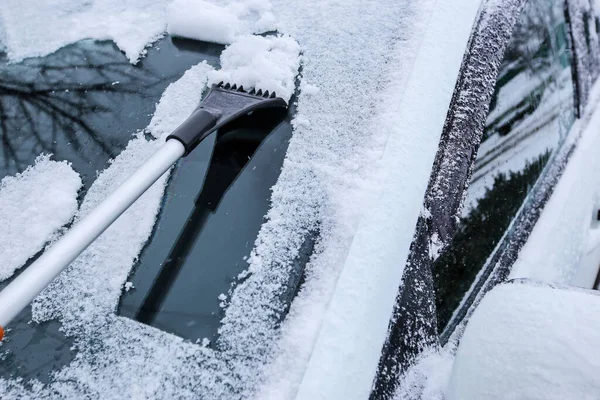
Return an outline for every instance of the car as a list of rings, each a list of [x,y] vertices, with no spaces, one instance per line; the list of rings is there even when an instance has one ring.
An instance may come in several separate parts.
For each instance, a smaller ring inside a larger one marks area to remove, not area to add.
[[[372,399],[421,398],[425,379],[407,380],[428,353],[443,351],[452,359],[473,314],[488,292],[514,277],[598,289],[600,258],[595,232],[600,208],[591,182],[564,179],[592,166],[589,157],[580,163],[580,139],[593,134],[591,125],[599,97],[596,82],[600,69],[600,22],[593,2],[586,0],[479,0],[434,2],[422,0],[383,7],[375,4],[322,2],[315,9],[273,0],[272,8],[257,7],[256,13],[271,12],[282,21],[279,29],[300,43],[302,63],[286,113],[251,114],[213,135],[179,163],[66,270],[8,328],[2,346],[0,391],[5,397],[100,398],[223,398]],[[84,179],[69,197],[81,202],[27,253],[25,266],[1,283],[4,288],[42,253],[44,247],[76,223],[156,149],[156,142],[195,108],[213,70],[226,67],[224,46],[166,36],[153,44],[139,64],[132,65],[111,42],[79,41],[44,57],[9,63],[10,41],[24,32],[12,31],[9,19],[4,28],[12,33],[0,72],[4,177],[26,170],[41,151],[52,152],[57,161],[65,160]],[[588,186],[576,202],[560,193]],[[267,41],[276,36],[295,49],[287,36],[265,35]],[[13,232],[27,240],[26,228]],[[67,15],[81,10],[59,10]],[[269,52],[280,45],[271,41]]]

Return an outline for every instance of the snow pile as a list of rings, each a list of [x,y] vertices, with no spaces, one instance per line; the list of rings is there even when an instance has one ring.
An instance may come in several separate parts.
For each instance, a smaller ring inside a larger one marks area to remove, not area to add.
[[[221,69],[211,73],[209,79],[211,83],[226,82],[234,83],[248,88],[252,87],[277,93],[278,96],[288,101],[294,92],[294,81],[298,72],[300,47],[297,42],[289,36],[266,37],[256,36],[242,36],[224,50],[221,56]]]
[[[82,184],[80,177],[67,162],[58,162],[50,160],[50,155],[42,155],[37,158],[34,165],[14,177],[5,177],[0,183],[0,242],[0,281],[7,279],[32,256],[41,250],[55,232],[70,221],[77,210],[77,194]]]
[[[225,9],[201,0],[130,0],[126,1],[118,0],[54,0],[50,1],[26,0],[1,0],[0,7],[0,49],[5,47],[10,60],[19,61],[28,57],[42,56],[53,52],[64,46],[84,39],[113,40],[133,64],[145,53],[145,48],[163,35],[169,21],[169,31],[176,35],[221,43],[229,43],[238,35],[265,32],[275,30],[275,20],[268,0],[248,0],[231,3]]]
[[[487,294],[471,318],[458,348],[447,392],[447,400],[492,399],[596,399],[600,391],[600,350],[598,344],[600,297],[596,292],[554,288],[530,283],[510,283],[495,288]]]
[[[271,9],[270,3],[266,0],[259,0],[230,3],[226,8],[201,0],[176,0],[169,6],[167,19],[168,27],[168,34],[198,40],[223,44],[229,44],[235,41],[237,36],[250,33],[262,33],[276,30],[275,21]]]
[[[204,62],[187,70],[182,78],[170,84],[163,93],[152,118],[146,130],[152,134],[155,138],[165,138],[183,122],[195,109],[198,105],[202,96],[202,93],[207,84],[208,74],[214,69],[205,62]]]

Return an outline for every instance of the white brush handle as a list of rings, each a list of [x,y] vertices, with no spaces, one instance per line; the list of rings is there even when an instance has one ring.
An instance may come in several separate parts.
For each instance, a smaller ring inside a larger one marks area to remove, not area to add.
[[[183,144],[176,140],[168,140],[165,144],[93,210],[76,224],[61,238],[48,249],[33,263],[0,292],[0,341],[3,334],[2,327],[9,323],[73,261],[150,187],[184,154],[185,150]]]

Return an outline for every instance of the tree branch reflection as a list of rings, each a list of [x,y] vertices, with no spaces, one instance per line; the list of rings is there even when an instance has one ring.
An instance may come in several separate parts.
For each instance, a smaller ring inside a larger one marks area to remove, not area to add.
[[[115,108],[122,105],[127,96],[147,97],[146,90],[164,80],[143,67],[131,65],[122,54],[111,45],[83,42],[65,48],[47,57],[27,60],[18,64],[8,64],[0,62],[0,153],[1,169],[0,176],[23,171],[40,152],[56,153],[58,146],[68,146],[87,160],[89,152],[82,152],[84,146],[94,146],[106,158],[113,158],[119,150],[114,138],[106,137],[94,127],[93,121],[102,118],[114,118]]]

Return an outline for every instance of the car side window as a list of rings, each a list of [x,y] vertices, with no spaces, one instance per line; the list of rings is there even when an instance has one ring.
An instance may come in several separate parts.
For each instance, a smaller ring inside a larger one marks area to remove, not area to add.
[[[467,296],[478,289],[484,279],[483,273],[487,261],[494,252],[519,210],[528,199],[528,195],[556,150],[560,147],[575,118],[574,92],[568,31],[562,0],[529,0],[525,6],[515,27],[499,71],[481,143],[473,169],[456,233],[448,247],[436,257],[433,267],[433,277],[436,296],[438,331],[442,333],[458,309],[465,304]]]

